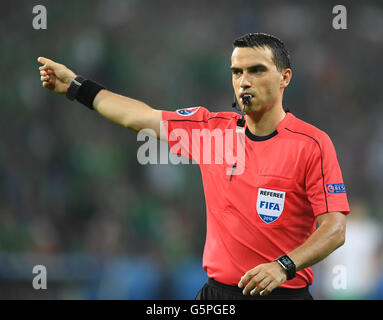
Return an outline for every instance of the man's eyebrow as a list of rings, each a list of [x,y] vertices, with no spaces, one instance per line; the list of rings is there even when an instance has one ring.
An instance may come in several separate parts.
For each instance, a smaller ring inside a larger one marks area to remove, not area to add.
[[[261,68],[259,69],[267,69],[267,66],[263,64],[259,64],[261,63],[254,65],[247,68],[247,69],[252,70]]]
[[[260,64],[253,65],[245,68],[245,69],[252,70],[259,68],[267,69],[266,65],[259,63]],[[231,66],[231,68],[230,68],[232,71],[243,70],[243,68],[235,67],[236,66]]]

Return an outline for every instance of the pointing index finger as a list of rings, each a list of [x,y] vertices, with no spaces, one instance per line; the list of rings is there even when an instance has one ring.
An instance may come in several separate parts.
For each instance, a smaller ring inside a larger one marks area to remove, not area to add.
[[[43,57],[38,57],[37,60],[39,63],[44,64],[45,62],[45,58]]]
[[[53,61],[47,58],[43,57],[38,57],[37,61],[42,64],[44,64],[44,66],[40,66],[40,68],[48,68],[52,66]]]

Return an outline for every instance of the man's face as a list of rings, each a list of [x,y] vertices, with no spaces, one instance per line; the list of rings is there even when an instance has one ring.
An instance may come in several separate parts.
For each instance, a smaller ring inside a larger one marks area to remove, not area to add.
[[[250,94],[252,97],[249,104],[245,106],[245,112],[248,114],[255,111],[268,110],[281,96],[283,92],[281,85],[282,75],[277,69],[272,59],[273,55],[271,49],[267,47],[263,48],[253,47],[252,48],[244,47],[246,48],[236,47],[232,54],[231,61],[232,81],[237,100],[240,104],[242,111],[244,105],[241,99],[244,94]]]

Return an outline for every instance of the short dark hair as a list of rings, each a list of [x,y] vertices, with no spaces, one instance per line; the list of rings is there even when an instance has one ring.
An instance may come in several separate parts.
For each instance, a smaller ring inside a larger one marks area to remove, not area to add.
[[[272,59],[275,64],[277,69],[279,72],[286,68],[291,68],[290,57],[289,53],[286,47],[282,41],[278,38],[274,36],[268,34],[262,33],[249,33],[236,39],[235,39],[233,43],[234,47],[269,47],[273,54],[273,58]]]

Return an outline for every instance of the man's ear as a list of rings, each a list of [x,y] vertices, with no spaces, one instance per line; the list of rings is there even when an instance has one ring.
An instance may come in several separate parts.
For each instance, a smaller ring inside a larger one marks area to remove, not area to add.
[[[280,87],[282,89],[286,88],[288,86],[292,76],[292,70],[290,68],[286,68],[281,72],[281,76]]]

